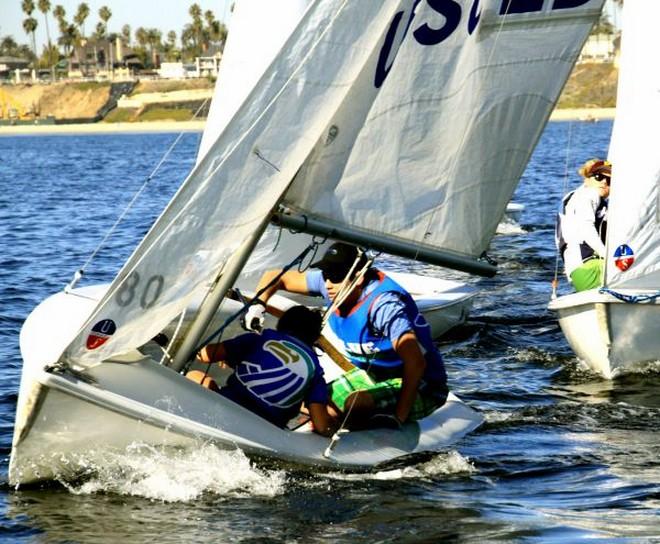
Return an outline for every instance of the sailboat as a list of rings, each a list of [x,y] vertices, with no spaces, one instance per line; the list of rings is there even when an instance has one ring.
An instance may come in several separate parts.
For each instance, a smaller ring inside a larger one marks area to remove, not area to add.
[[[557,312],[561,329],[578,358],[606,378],[646,368],[660,361],[660,215],[660,155],[657,149],[657,125],[660,120],[660,74],[647,68],[656,64],[656,53],[660,50],[660,37],[653,25],[660,13],[660,5],[656,2],[628,1],[623,7],[621,49],[616,114],[609,154],[613,166],[609,202],[604,283],[602,288],[561,296],[551,301],[549,308]]]
[[[325,0],[310,2],[280,50],[219,133],[213,137],[188,177],[98,301],[86,296],[88,287],[67,290],[46,299],[30,314],[20,333],[23,366],[9,470],[9,480],[14,485],[74,476],[82,467],[104,462],[105,452],[121,450],[136,442],[161,447],[193,447],[201,441],[225,448],[239,448],[248,454],[325,469],[365,470],[408,459],[411,455],[444,450],[483,423],[482,416],[454,395],[432,414],[399,430],[372,429],[347,433],[331,442],[305,428],[284,430],[185,378],[181,373],[205,340],[221,305],[244,272],[270,222],[310,235],[355,243],[372,250],[479,275],[492,276],[496,268],[480,258],[488,246],[590,28],[601,12],[602,0],[557,0],[531,3],[514,0],[423,2],[416,0]],[[188,314],[194,306],[194,317],[174,330],[168,358],[151,356],[152,340]]]

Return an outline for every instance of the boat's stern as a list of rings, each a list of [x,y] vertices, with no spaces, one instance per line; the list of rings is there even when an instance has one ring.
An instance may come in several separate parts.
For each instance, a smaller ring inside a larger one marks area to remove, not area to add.
[[[660,360],[660,303],[656,300],[648,302],[628,303],[607,293],[602,293],[597,289],[566,295],[553,300],[549,305],[549,309],[557,312],[559,324],[566,338],[576,355],[592,369],[609,379],[621,373],[636,371]],[[626,293],[632,301],[633,296],[642,297],[645,293],[631,292]]]
[[[611,342],[610,331],[604,299],[596,290],[564,295],[550,302],[549,308],[557,313],[558,321],[566,339],[578,358],[583,361],[590,367],[604,376],[610,379],[612,372],[610,365],[609,354]]]

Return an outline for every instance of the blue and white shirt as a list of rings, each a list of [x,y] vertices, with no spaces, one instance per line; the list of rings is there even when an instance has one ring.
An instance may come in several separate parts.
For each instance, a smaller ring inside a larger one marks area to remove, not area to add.
[[[283,428],[289,420],[297,415],[303,402],[328,404],[327,389],[319,361],[313,350],[296,338],[271,329],[265,329],[262,334],[248,333],[223,342],[226,353],[226,363],[236,370],[228,379],[227,383],[220,391],[223,395]]]

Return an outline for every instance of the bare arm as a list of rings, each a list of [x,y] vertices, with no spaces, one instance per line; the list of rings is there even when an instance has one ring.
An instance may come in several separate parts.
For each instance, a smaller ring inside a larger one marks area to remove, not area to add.
[[[406,422],[418,392],[418,388],[426,368],[426,361],[421,350],[416,336],[413,331],[409,331],[400,336],[394,343],[394,348],[397,353],[403,362],[403,370],[402,385],[400,394],[395,411],[396,416],[400,422]]]
[[[308,294],[306,278],[305,273],[290,270],[283,274],[274,284],[269,286],[259,297],[261,301],[265,303],[279,290],[283,290],[294,293],[304,294]],[[257,286],[257,292],[261,291],[267,285],[282,271],[276,269],[267,271],[263,274]]]
[[[226,359],[227,354],[223,344],[221,343],[214,344],[209,344],[200,349],[197,356],[198,361],[209,364],[214,362],[223,361]]]
[[[334,417],[329,414],[327,409],[327,405],[319,403],[310,403],[308,406],[309,413],[316,432],[324,436],[331,436],[334,432],[338,425]]]

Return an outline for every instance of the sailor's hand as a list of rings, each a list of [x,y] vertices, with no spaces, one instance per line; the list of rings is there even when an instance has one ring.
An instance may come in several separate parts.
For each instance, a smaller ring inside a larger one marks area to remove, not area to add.
[[[402,426],[401,422],[394,414],[388,414],[381,413],[375,414],[369,419],[369,426],[375,428],[384,428],[396,430],[400,430]]]
[[[263,305],[259,304],[254,304],[250,306],[242,319],[242,325],[245,330],[260,332],[263,330],[265,309]]]

